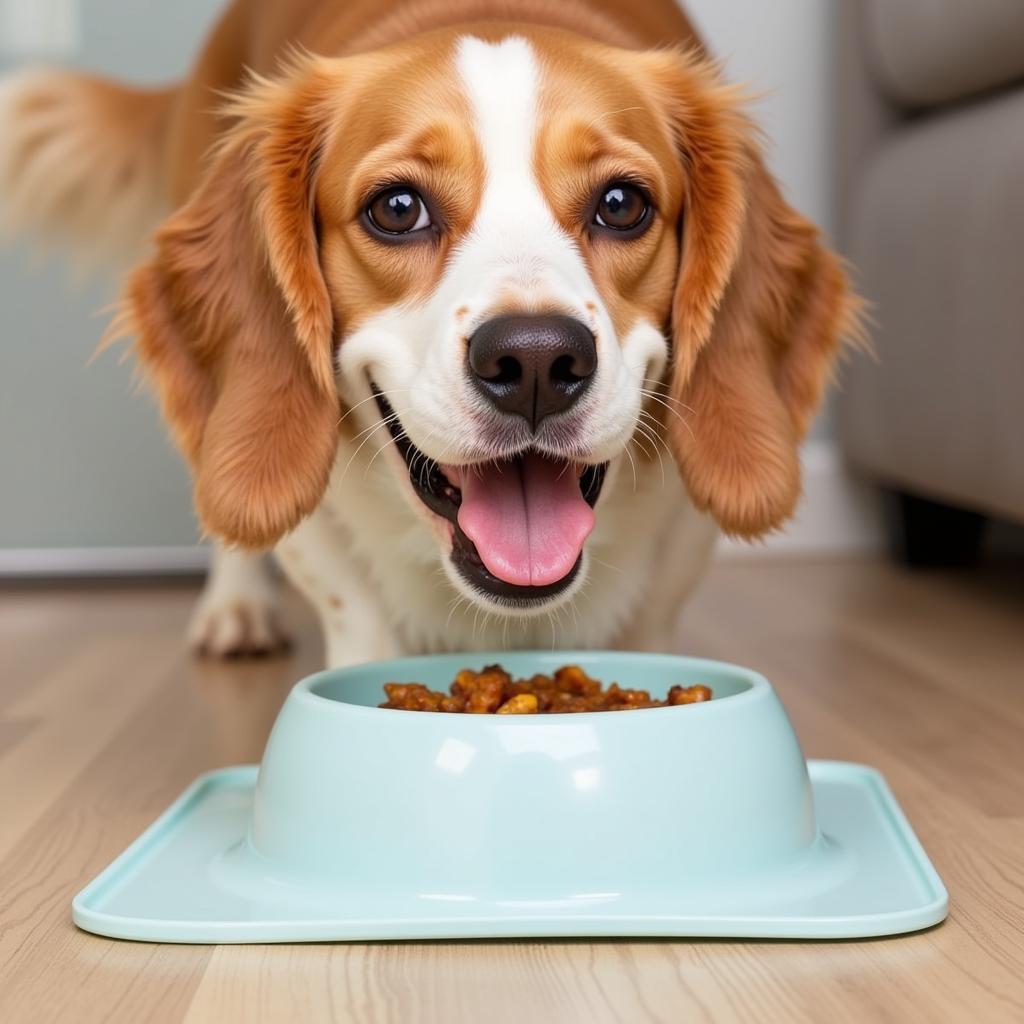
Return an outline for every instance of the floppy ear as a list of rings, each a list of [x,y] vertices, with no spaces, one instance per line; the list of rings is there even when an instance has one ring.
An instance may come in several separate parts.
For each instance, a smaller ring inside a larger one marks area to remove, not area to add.
[[[660,55],[662,80],[687,180],[679,275],[672,307],[672,397],[688,407],[685,424],[676,419],[669,426],[669,440],[692,499],[699,509],[710,512],[726,532],[751,539],[781,526],[792,515],[801,492],[799,445],[822,398],[843,335],[856,333],[857,300],[850,293],[840,260],[823,246],[816,227],[787,205],[763,164],[752,125],[736,110],[735,93],[715,83],[714,70],[697,59],[674,57],[670,67]]]
[[[194,471],[194,502],[205,530],[230,542],[250,548],[269,546],[315,508],[325,490],[336,449],[338,405],[332,366],[334,329],[330,299],[319,267],[313,194],[318,155],[324,143],[333,80],[326,68],[309,62],[278,83],[256,80],[229,108],[238,121],[218,148],[193,196],[156,231],[153,257],[129,276],[120,328],[133,332],[143,369],[156,388],[165,418]]]

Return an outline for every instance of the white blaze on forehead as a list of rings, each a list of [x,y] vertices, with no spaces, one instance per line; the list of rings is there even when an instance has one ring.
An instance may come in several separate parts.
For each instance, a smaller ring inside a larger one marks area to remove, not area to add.
[[[522,37],[509,37],[498,43],[488,43],[473,37],[459,39],[457,66],[473,108],[487,171],[489,192],[500,186],[522,189],[525,184],[533,185],[531,162],[534,144],[539,71],[530,45]]]
[[[541,71],[529,42],[515,35],[492,44],[471,36],[460,38],[455,62],[474,113],[475,126],[485,164],[486,182],[477,217],[462,252],[473,253],[479,269],[500,266],[520,284],[544,284],[556,294],[564,294],[568,286],[580,300],[580,289],[592,295],[593,288],[577,245],[559,226],[535,179],[533,164],[538,116],[538,100]]]

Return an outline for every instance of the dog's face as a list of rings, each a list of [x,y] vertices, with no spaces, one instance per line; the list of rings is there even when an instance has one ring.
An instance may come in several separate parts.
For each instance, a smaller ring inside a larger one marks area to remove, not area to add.
[[[556,38],[544,46],[515,37],[492,42],[464,37],[439,50],[437,67],[425,73],[421,54],[401,55],[416,69],[409,90],[394,89],[394,72],[367,82],[357,100],[361,123],[337,134],[325,149],[317,187],[321,260],[337,321],[348,326],[337,353],[342,395],[372,454],[393,439],[398,458],[390,460],[410,500],[434,529],[452,584],[476,600],[526,611],[568,598],[585,576],[583,550],[609,463],[621,457],[637,429],[645,393],[658,386],[667,361],[664,325],[675,279],[683,179],[670,135],[644,100],[637,78],[605,58],[585,80]],[[377,401],[360,406],[373,387]]]
[[[795,448],[818,401],[848,308],[843,275],[810,226],[784,204],[759,162],[749,127],[708,67],[684,55],[619,51],[555,31],[496,33],[489,39],[444,32],[352,59],[307,61],[279,82],[257,82],[233,107],[238,119],[193,199],[157,233],[157,254],[130,281],[127,308],[173,429],[197,470],[197,505],[210,531],[248,545],[268,545],[317,505],[341,442],[344,459],[369,447],[435,536],[446,572],[456,587],[486,607],[538,611],[570,597],[585,575],[585,541],[599,512],[603,480],[639,431],[664,432],[693,498],[728,530],[750,537],[775,527],[791,512],[800,486]]]

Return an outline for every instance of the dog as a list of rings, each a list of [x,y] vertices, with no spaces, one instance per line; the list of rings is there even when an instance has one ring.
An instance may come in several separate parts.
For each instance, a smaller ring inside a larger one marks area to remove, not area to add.
[[[683,12],[670,0],[233,0],[185,82],[168,89],[143,90],[69,71],[22,72],[0,87],[0,186],[20,226],[63,233],[82,246],[139,244],[163,209],[148,251],[128,274],[112,337],[128,335],[173,436],[192,468],[197,516],[217,547],[190,636],[195,647],[217,654],[269,651],[282,641],[273,586],[259,553],[271,550],[320,615],[331,667],[426,650],[553,646],[671,649],[678,612],[705,569],[718,532],[756,539],[784,524],[800,496],[799,448],[844,341],[857,333],[857,306],[840,259],[824,245],[817,228],[788,205],[766,169],[739,91],[725,84]]]

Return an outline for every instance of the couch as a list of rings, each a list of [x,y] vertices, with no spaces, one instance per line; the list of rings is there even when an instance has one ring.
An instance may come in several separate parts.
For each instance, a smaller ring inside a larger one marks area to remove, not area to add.
[[[909,563],[961,562],[973,558],[986,520],[993,517],[1024,523],[1024,0],[841,0],[839,6],[840,74],[837,132],[841,246],[852,262],[860,290],[873,305],[875,359],[856,357],[843,372],[837,424],[845,457],[854,470],[880,485],[888,496],[893,547]]]

